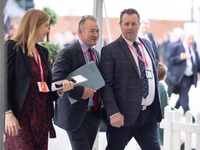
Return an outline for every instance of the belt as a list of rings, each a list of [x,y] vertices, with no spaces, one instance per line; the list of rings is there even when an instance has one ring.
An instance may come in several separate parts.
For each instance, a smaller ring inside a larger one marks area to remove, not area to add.
[[[147,107],[148,107],[150,106],[143,105],[142,106],[141,110],[143,111],[147,109]]]
[[[93,112],[94,110],[94,106],[88,106],[87,108],[87,112]]]

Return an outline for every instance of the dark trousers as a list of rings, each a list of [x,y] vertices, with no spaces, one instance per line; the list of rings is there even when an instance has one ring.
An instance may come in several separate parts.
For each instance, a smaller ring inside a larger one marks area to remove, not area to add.
[[[71,132],[67,131],[67,133],[69,137],[71,145],[73,150],[92,150],[93,145],[98,131],[100,121],[95,111],[91,111],[93,112],[86,112],[85,118],[84,118],[83,122],[80,127],[77,131]]]
[[[189,96],[188,94],[191,86],[193,82],[193,76],[184,76],[182,80],[181,81],[179,89],[179,99],[178,99],[176,104],[175,107],[176,108],[178,109],[181,105],[184,111],[185,114],[189,109],[190,111],[189,104]]]
[[[125,147],[131,139],[133,137],[134,137],[140,146],[142,150],[160,150],[159,140],[158,135],[158,131],[156,115],[155,114],[152,107],[150,105],[145,111],[141,111],[136,121],[132,126],[116,128],[111,126],[112,125],[108,125],[107,133],[107,137],[108,143],[106,150],[123,150],[126,148]]]

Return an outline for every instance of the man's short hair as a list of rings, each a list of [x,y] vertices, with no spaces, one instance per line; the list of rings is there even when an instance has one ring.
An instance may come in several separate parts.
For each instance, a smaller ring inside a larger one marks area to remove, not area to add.
[[[86,20],[91,20],[97,22],[97,20],[94,16],[90,15],[85,15],[87,16],[82,16],[81,21],[80,19],[78,27],[79,29],[85,24]]]
[[[136,14],[138,18],[138,22],[140,22],[140,16],[136,9],[130,8],[129,9],[125,9],[121,12],[120,17],[120,23],[122,23],[122,18],[124,14],[133,15],[131,14]]]

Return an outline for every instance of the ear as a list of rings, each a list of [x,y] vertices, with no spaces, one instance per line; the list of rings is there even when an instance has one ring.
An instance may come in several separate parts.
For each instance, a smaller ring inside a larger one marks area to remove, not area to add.
[[[139,24],[139,28],[141,24],[141,23],[140,21]]]
[[[78,34],[81,35],[82,35],[82,33],[81,29],[78,29]]]

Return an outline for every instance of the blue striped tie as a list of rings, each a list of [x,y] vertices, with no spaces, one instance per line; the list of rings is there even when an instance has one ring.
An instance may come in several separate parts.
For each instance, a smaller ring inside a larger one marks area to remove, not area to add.
[[[139,66],[141,75],[142,87],[142,95],[145,99],[147,97],[149,93],[148,80],[146,76],[145,67],[145,65],[143,61],[139,58],[138,57]],[[133,45],[136,49],[138,54],[142,59],[143,57],[140,50],[138,46],[138,42],[137,44],[136,40],[133,44]]]

